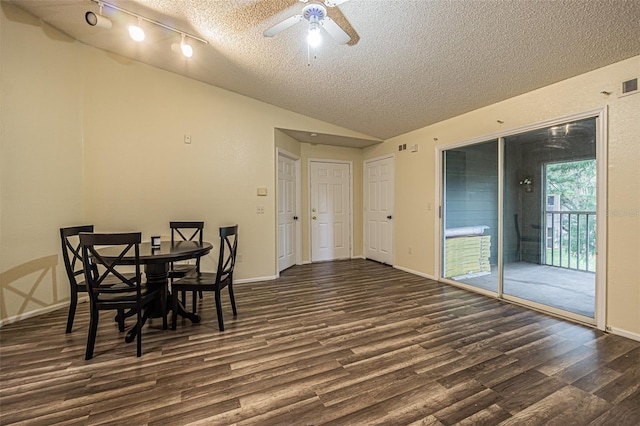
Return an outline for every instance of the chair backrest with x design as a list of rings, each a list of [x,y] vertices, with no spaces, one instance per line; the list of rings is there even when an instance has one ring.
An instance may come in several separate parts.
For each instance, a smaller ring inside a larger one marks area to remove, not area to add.
[[[77,226],[64,228],[60,228],[60,233],[62,248],[62,253],[65,267],[71,287],[71,292],[86,291],[83,280],[78,280],[77,276],[84,274],[82,254],[79,238],[74,242],[76,236],[77,238],[80,232],[89,233],[93,233],[94,229],[94,225],[85,225],[81,226]]]
[[[235,226],[220,227],[220,246],[218,263],[216,281],[219,283],[229,279],[232,283],[233,279],[233,273],[236,261],[238,237],[238,225],[233,225]]]
[[[193,222],[175,221],[170,221],[171,235],[171,242],[173,243],[177,241],[196,241],[203,242],[203,234],[204,222],[200,221]]]
[[[203,242],[203,237],[204,221],[170,221],[171,237],[171,243],[174,244],[181,241],[197,241],[201,243]],[[170,277],[173,278],[184,276],[194,266],[189,267],[184,265],[180,266],[175,266],[172,262],[170,265]],[[196,260],[195,271],[200,272],[200,260],[199,256]]]
[[[98,234],[80,233],[86,284],[93,304],[104,305],[115,305],[120,302],[130,304],[141,298],[142,275],[140,271],[139,246],[141,242],[141,232],[122,233]],[[133,250],[135,274],[127,270],[131,268],[130,261],[123,263],[122,259],[126,256],[130,255]],[[113,246],[115,251],[107,257],[99,253],[99,247]],[[130,297],[126,300],[118,300],[119,296],[127,295],[132,296],[132,292],[136,292],[136,298]],[[100,272],[91,273],[92,270]],[[119,284],[113,285],[114,281]],[[110,285],[102,285],[106,283]]]

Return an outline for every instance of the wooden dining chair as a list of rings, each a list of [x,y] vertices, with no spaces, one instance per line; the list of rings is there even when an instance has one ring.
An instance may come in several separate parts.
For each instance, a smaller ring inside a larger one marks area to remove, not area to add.
[[[141,357],[141,335],[142,313],[146,305],[160,299],[163,319],[163,328],[167,327],[166,300],[166,286],[148,286],[143,282],[140,268],[139,245],[141,241],[141,232],[108,234],[94,233],[79,233],[86,287],[90,298],[90,322],[85,359],[89,361],[93,356],[99,318],[99,310],[116,310],[120,311],[127,309],[134,311],[137,317],[137,356]],[[99,247],[110,246],[117,247],[118,253],[115,260],[104,259],[100,254]],[[133,265],[130,263],[124,264],[122,259],[132,252],[134,257]],[[135,273],[129,272],[132,266]]]
[[[78,300],[78,293],[87,293],[87,288],[85,284],[83,266],[82,253],[78,236],[80,232],[92,233],[94,230],[94,225],[79,226],[60,228],[60,235],[62,247],[62,254],[64,263],[70,286],[70,302],[66,329],[66,333],[71,333]]]
[[[236,258],[238,239],[238,225],[220,228],[220,246],[218,264],[216,273],[201,272],[187,275],[183,278],[177,280],[172,283],[172,302],[173,306],[172,321],[172,329],[176,328],[178,297],[177,292],[182,291],[199,292],[210,291],[214,292],[218,323],[220,331],[224,331],[221,298],[221,290],[227,286],[229,294],[234,317],[237,316],[237,312],[233,288],[233,276]]]
[[[171,244],[181,241],[194,241],[203,242],[203,237],[204,221],[170,221],[171,237]],[[168,277],[172,283],[176,279],[185,277],[187,274],[200,272],[200,256],[195,261],[195,265],[175,262],[170,263]],[[197,306],[196,292],[192,293],[192,309],[195,314]],[[182,292],[182,303],[185,304],[185,292]],[[202,292],[199,292],[200,299],[202,299]]]

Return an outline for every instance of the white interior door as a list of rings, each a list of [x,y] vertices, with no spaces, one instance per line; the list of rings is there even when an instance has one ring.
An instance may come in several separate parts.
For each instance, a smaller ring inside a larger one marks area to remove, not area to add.
[[[295,161],[282,155],[278,155],[278,270],[281,271],[294,265],[296,260],[296,222],[297,218],[296,207],[296,168]]]
[[[392,223],[394,206],[394,157],[388,157],[382,159],[371,161],[365,163],[364,196],[364,219],[365,257],[380,262],[391,265],[393,260],[393,227]]]
[[[311,262],[339,259],[350,258],[351,232],[350,226],[351,214],[350,175],[350,165],[346,163],[336,163],[311,161],[310,168],[311,201],[310,205],[311,243]]]

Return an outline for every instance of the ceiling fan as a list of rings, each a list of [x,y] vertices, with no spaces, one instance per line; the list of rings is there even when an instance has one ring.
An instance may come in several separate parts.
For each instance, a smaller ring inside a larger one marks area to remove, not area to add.
[[[303,3],[307,3],[302,10],[301,14],[292,16],[264,31],[263,35],[266,37],[272,37],[294,25],[304,19],[308,20],[308,42],[310,47],[315,47],[319,45],[321,40],[321,34],[320,29],[323,28],[328,33],[340,44],[346,44],[352,39],[327,13],[327,7],[332,8],[344,3],[349,0],[324,0],[323,4],[319,1],[309,0],[298,0]]]

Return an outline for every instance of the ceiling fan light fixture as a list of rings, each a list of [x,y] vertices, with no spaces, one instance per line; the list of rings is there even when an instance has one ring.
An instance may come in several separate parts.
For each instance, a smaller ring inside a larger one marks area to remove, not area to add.
[[[144,40],[145,36],[144,30],[141,27],[141,20],[139,17],[138,20],[137,25],[130,25],[128,28],[129,33],[131,37],[134,41],[140,42]]]
[[[310,47],[314,48],[319,46],[322,41],[322,37],[320,31],[320,25],[316,22],[310,22],[309,27],[307,41]]]

